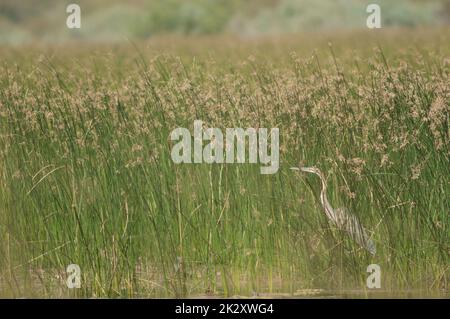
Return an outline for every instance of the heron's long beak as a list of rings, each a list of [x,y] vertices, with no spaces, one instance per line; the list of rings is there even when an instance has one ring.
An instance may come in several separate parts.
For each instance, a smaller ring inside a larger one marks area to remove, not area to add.
[[[290,169],[292,170],[299,171],[301,170],[297,167],[291,167]]]

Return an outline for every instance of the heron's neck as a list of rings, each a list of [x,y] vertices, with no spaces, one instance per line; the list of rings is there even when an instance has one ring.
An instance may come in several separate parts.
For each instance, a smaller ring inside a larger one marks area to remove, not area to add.
[[[322,189],[320,195],[320,200],[323,207],[328,218],[332,220],[333,221],[335,221],[335,217],[333,213],[333,209],[330,204],[327,198],[327,194],[326,193],[327,189],[326,182],[324,177],[319,175],[322,185]]]
[[[328,201],[326,193],[327,189],[327,187],[325,181],[322,176],[320,176],[322,185],[322,189],[320,195],[320,200],[323,206],[325,207],[330,206],[329,202]]]

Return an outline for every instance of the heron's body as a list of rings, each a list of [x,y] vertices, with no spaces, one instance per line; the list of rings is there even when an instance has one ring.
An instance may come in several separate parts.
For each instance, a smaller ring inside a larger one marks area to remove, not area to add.
[[[321,179],[322,187],[320,195],[320,201],[327,217],[336,227],[349,233],[350,236],[361,246],[368,250],[371,254],[375,255],[376,249],[374,242],[370,238],[366,231],[359,222],[356,216],[352,215],[345,209],[339,208],[334,210],[328,200],[326,192],[327,188],[326,181],[323,175],[319,169],[314,167],[303,167],[299,169],[294,167],[293,169],[315,174]]]

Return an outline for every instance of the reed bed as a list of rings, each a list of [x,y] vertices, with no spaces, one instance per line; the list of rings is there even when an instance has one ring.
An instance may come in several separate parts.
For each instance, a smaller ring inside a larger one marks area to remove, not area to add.
[[[382,267],[382,291],[390,293],[420,290],[423,294],[448,293],[449,253],[449,155],[450,51],[448,30],[411,34],[405,31],[373,36],[352,34],[335,38],[329,46],[328,41],[311,40],[307,42],[293,36],[275,41],[264,39],[248,41],[225,39],[219,49],[220,40],[194,39],[181,45],[145,43],[95,47],[23,48],[1,49],[0,82],[0,295],[12,297],[165,297],[285,294],[296,297],[303,289],[338,292],[356,290],[366,295],[367,265],[375,263]],[[170,158],[170,132],[177,127],[192,128],[194,120],[201,120],[209,127],[280,128],[280,169],[276,175],[260,175],[258,164],[195,164],[175,165]],[[371,256],[328,223],[317,198],[321,183],[314,177],[296,174],[288,168],[302,164],[319,166],[328,177],[328,195],[334,207],[348,207],[370,231],[377,246],[377,255]],[[78,263],[82,272],[82,289],[66,288],[66,266]]]

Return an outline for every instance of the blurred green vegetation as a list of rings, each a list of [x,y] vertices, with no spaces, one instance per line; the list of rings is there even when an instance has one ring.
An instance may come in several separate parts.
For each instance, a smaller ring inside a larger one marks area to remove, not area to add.
[[[53,0],[29,1],[2,0],[0,4],[0,43],[44,40],[56,42],[70,38],[81,38],[95,41],[102,40],[121,40],[125,38],[145,38],[161,34],[177,34],[188,35],[229,33],[244,36],[291,33],[315,30],[330,30],[356,28],[365,28],[367,15],[366,8],[369,3],[377,3],[381,6],[383,26],[404,26],[408,27],[450,24],[450,0],[444,0],[327,0],[211,0],[134,0],[130,1],[100,0],[57,1]],[[68,30],[65,26],[66,13],[65,6],[73,1],[82,7],[82,30]]]
[[[147,36],[157,33],[173,32],[187,34],[208,34],[221,32],[225,29],[228,22],[243,3],[241,0],[218,0],[214,1],[206,0],[181,1],[177,0],[168,0],[166,1],[151,1],[148,5],[148,13],[147,17],[140,26],[138,30],[138,35]]]

